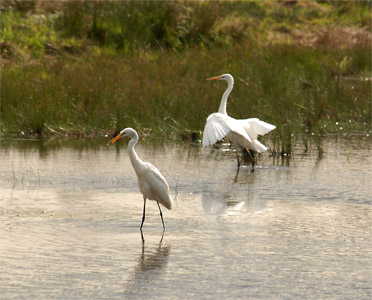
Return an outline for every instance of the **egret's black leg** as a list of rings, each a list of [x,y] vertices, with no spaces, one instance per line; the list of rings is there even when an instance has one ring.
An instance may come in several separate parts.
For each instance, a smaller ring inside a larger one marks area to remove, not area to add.
[[[140,229],[142,231],[143,224],[145,220],[145,213],[146,203],[146,199],[144,196],[144,200],[143,215],[141,224]]]
[[[251,159],[252,167],[253,170],[255,165],[255,160],[253,155],[252,154],[248,148],[247,151]]]
[[[234,179],[234,183],[237,183],[238,175],[240,170],[239,166],[238,168]]]
[[[142,242],[143,245],[141,246],[144,246],[145,239],[144,238],[143,233],[141,228],[140,230]]]
[[[162,222],[163,228],[163,233],[165,231],[165,227],[164,223],[161,209],[158,200],[157,203],[159,209]]]
[[[237,149],[236,154],[238,166],[238,168],[240,168],[241,162],[241,160],[239,160],[239,154]]]

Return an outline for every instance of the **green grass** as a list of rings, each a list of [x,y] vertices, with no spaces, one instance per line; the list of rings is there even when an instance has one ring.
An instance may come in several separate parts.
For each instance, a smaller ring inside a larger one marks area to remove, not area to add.
[[[0,38],[2,43],[1,118],[1,136],[26,135],[51,135],[86,136],[110,134],[130,125],[143,133],[176,137],[203,130],[206,117],[217,110],[226,82],[206,82],[207,77],[230,73],[235,77],[235,85],[227,106],[228,113],[235,118],[257,117],[278,127],[263,141],[270,144],[273,153],[290,154],[299,137],[307,147],[309,139],[331,133],[369,132],[371,121],[371,58],[369,33],[371,13],[367,4],[301,2],[293,7],[271,1],[231,2],[139,2],[106,1],[102,2],[70,2],[58,6],[59,11],[42,15],[11,10],[2,13]],[[321,154],[321,138],[314,140]],[[119,18],[129,13],[131,17]],[[354,37],[347,40],[346,35]]]
[[[93,134],[114,131],[130,126],[166,134],[187,129],[194,131],[202,130],[207,116],[218,109],[219,101],[226,86],[224,82],[206,82],[207,77],[229,72],[234,75],[236,83],[228,104],[228,114],[237,118],[258,117],[278,126],[279,141],[288,140],[289,135],[307,132],[320,134],[332,131],[327,129],[328,122],[337,122],[370,123],[370,81],[348,80],[338,74],[333,74],[334,54],[332,50],[322,50],[281,46],[252,51],[249,46],[200,51],[199,49],[189,50],[181,53],[163,52],[131,57],[83,57],[76,61],[54,60],[19,68],[7,68],[3,69],[2,92],[2,104],[1,108],[3,133],[14,134],[21,131],[32,134],[69,133]],[[346,51],[343,55],[350,58],[349,70],[344,70],[345,74],[355,73],[353,61],[358,61],[357,51]]]

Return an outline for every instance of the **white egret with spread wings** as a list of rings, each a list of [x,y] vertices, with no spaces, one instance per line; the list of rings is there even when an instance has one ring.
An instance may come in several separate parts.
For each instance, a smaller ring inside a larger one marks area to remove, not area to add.
[[[212,114],[207,118],[207,122],[204,129],[203,138],[203,147],[212,145],[226,137],[228,139],[232,142],[237,152],[238,168],[241,164],[241,159],[240,161],[238,151],[241,147],[246,150],[252,159],[252,167],[254,167],[255,160],[250,152],[250,149],[259,153],[265,152],[268,148],[257,140],[258,135],[264,135],[276,128],[275,126],[260,120],[258,118],[240,119],[235,119],[229,116],[226,111],[227,99],[233,88],[234,82],[233,76],[229,74],[222,74],[224,75],[209,78],[206,80],[227,80],[228,86],[223,95],[220,104],[218,112]]]

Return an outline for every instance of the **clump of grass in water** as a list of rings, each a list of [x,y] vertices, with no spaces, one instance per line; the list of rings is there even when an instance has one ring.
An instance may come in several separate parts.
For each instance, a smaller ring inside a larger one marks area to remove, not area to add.
[[[352,149],[345,149],[346,156],[346,160],[349,164],[350,161],[350,157],[352,152]]]

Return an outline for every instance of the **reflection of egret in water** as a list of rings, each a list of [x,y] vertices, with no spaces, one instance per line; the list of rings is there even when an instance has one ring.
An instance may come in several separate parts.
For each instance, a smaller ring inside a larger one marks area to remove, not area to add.
[[[161,269],[165,267],[168,261],[168,257],[170,250],[170,245],[166,246],[162,245],[163,235],[158,246],[155,250],[156,251],[148,252],[146,254],[145,247],[145,242],[142,243],[142,253],[139,261],[140,263],[140,268],[141,272],[144,271],[149,271],[159,269]]]
[[[231,188],[230,190],[218,191],[207,193],[203,193],[202,196],[203,210],[204,208],[205,213],[212,215],[219,215],[223,214],[230,215],[237,214],[244,210],[248,210],[249,206],[253,199],[253,193],[247,189],[244,191]]]
[[[215,190],[202,194],[202,202],[205,213],[211,215],[219,215],[223,214],[228,215],[233,215],[246,212],[256,211],[263,208],[261,201],[260,200],[258,205],[254,200],[254,193],[251,187],[255,180],[255,173],[252,173],[250,168],[242,168],[236,170],[236,173],[231,173],[231,180],[226,180],[223,184],[219,183],[213,186]]]
[[[126,285],[124,294],[127,296],[133,296],[133,298],[137,298],[139,295],[148,296],[148,298],[154,295],[155,291],[144,288],[150,283],[154,285],[153,283],[161,278],[167,265],[169,259],[170,249],[170,244],[166,245],[163,244],[163,235],[162,235],[158,245],[154,247],[146,245],[145,240],[142,240],[142,246],[141,253],[138,259],[138,262],[133,272],[133,274],[130,278],[128,284]]]

